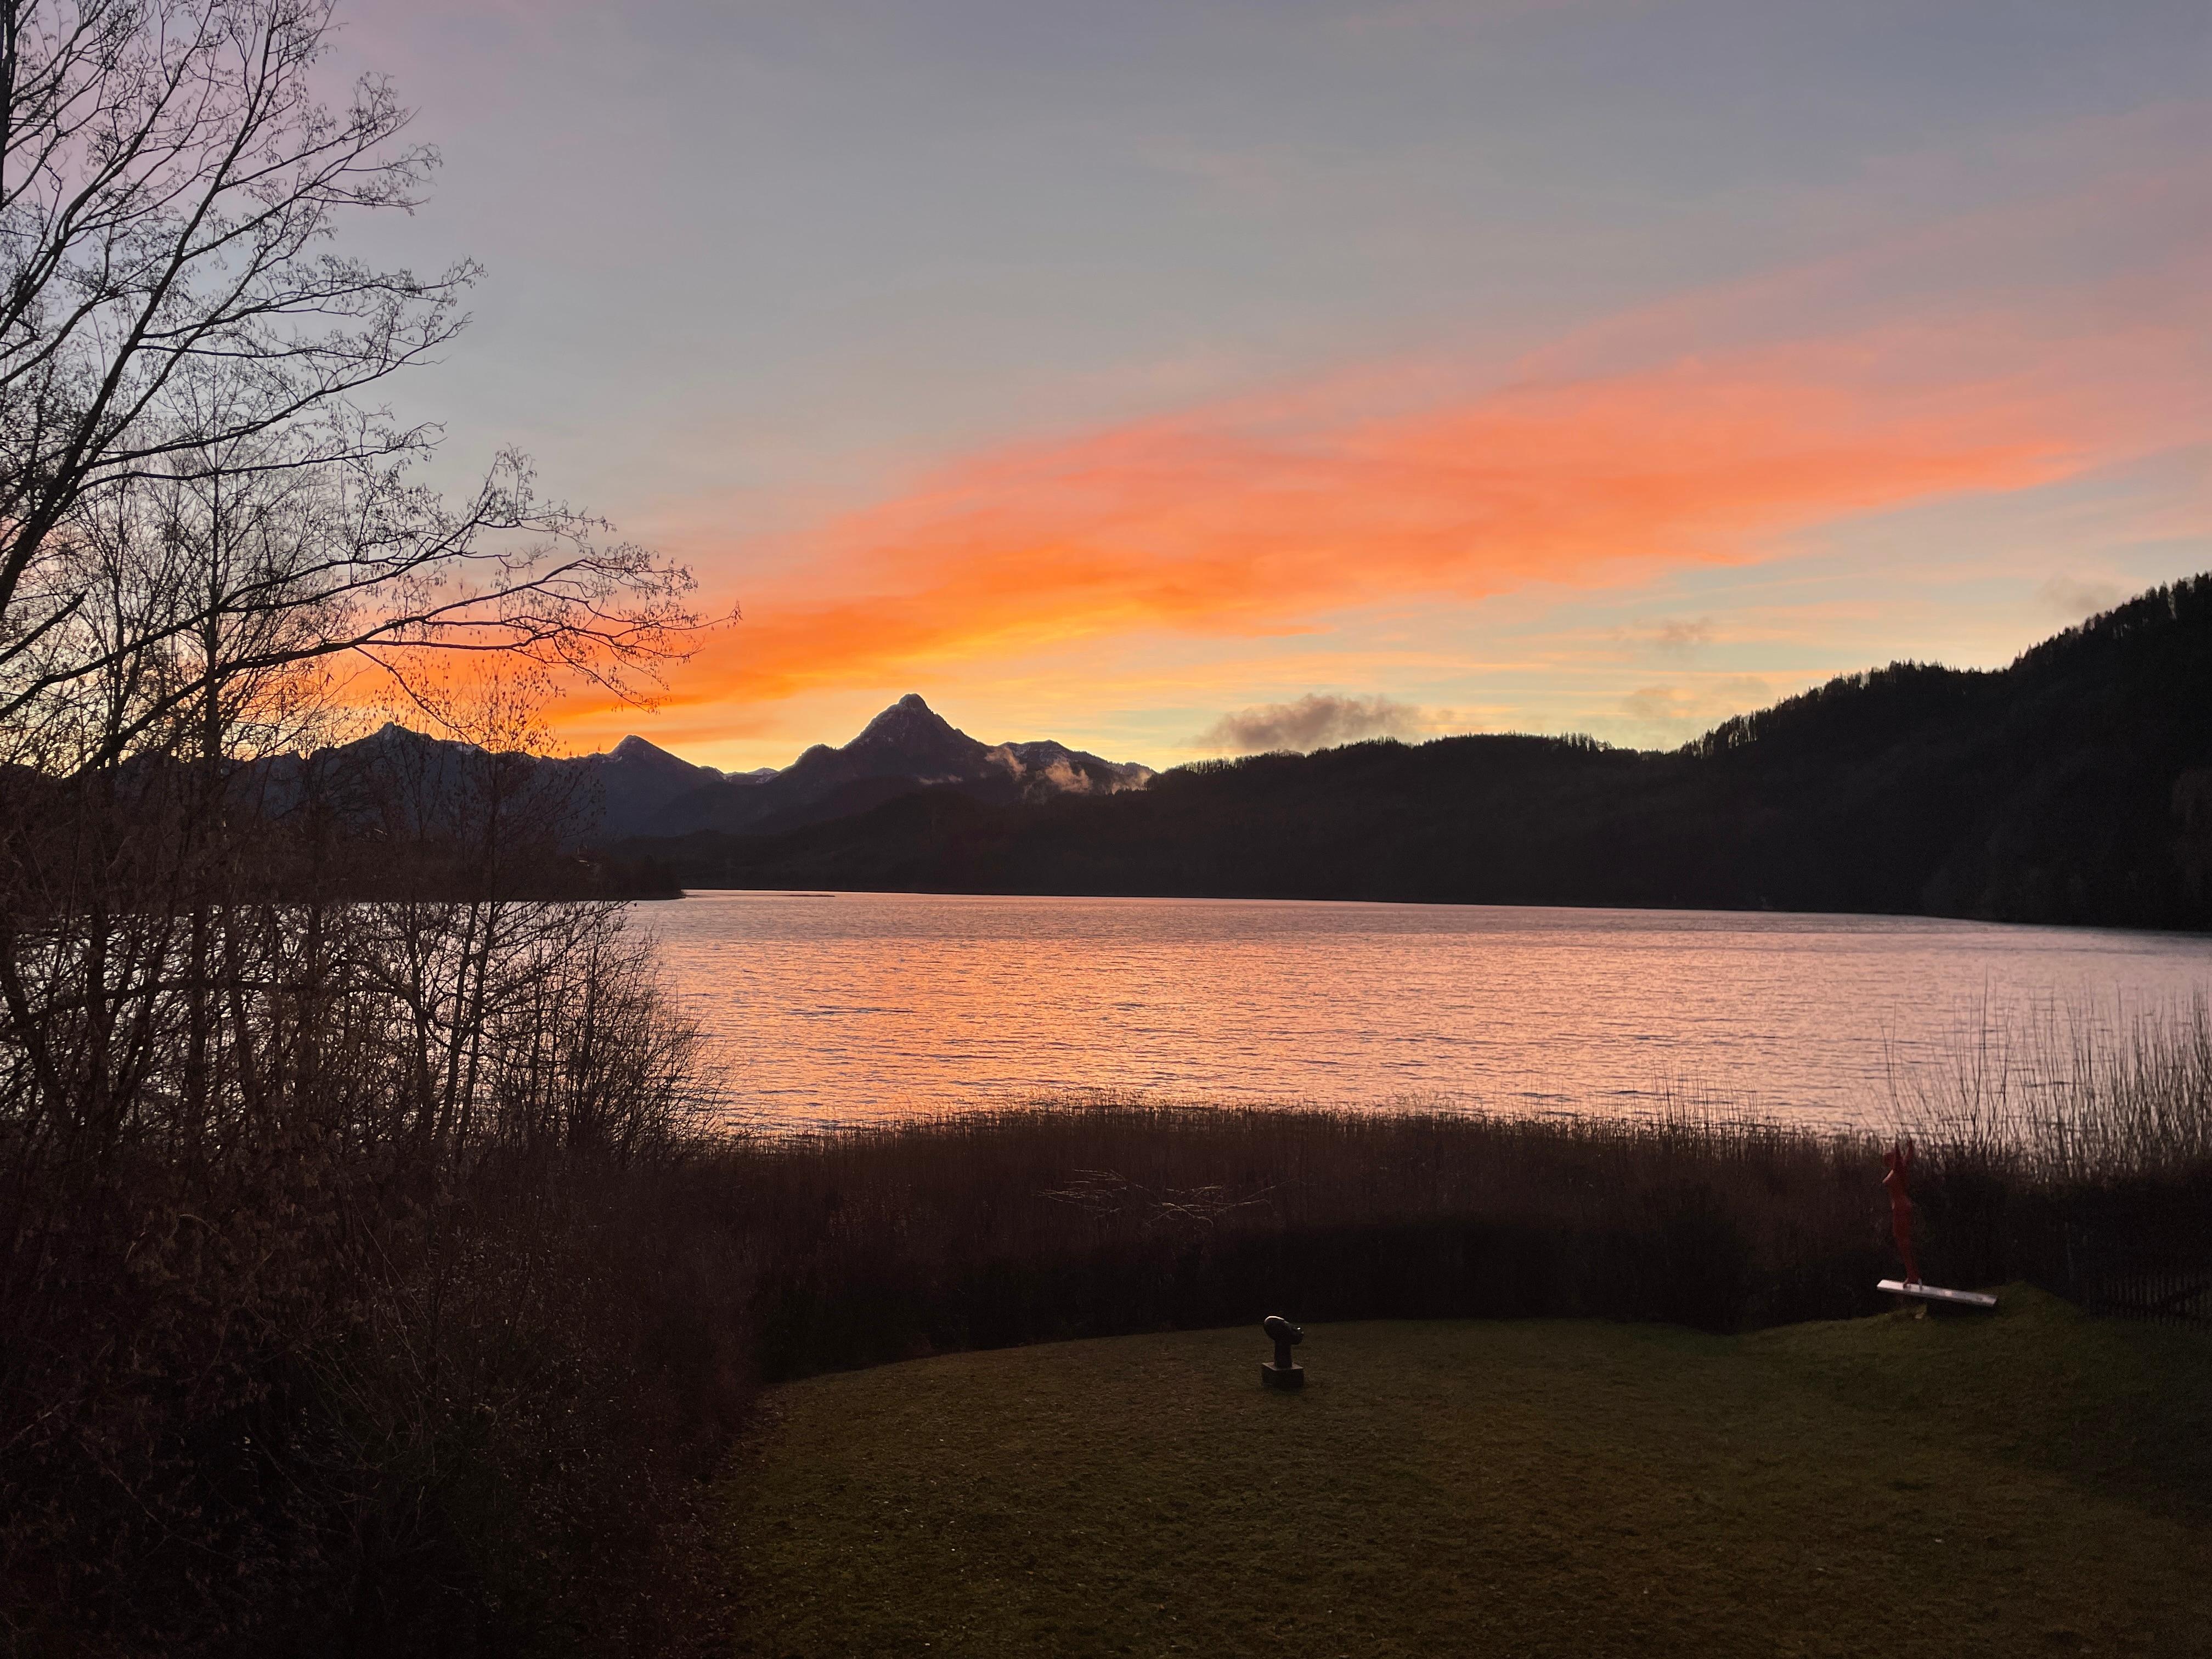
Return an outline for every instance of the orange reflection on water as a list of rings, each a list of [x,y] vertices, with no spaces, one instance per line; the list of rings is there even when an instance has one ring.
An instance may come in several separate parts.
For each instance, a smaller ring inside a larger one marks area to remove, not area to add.
[[[876,1120],[1111,1090],[1178,1099],[1316,1101],[1365,1106],[1448,1098],[1492,1108],[1634,1111],[1682,1084],[1765,1115],[1820,1123],[1887,1123],[1887,1050],[1908,1065],[1941,1061],[1985,1023],[2183,1003],[2212,988],[2212,939],[1901,918],[1200,900],[705,893],[635,913],[659,939],[674,987],[709,1036],[733,1116],[792,1126]]]

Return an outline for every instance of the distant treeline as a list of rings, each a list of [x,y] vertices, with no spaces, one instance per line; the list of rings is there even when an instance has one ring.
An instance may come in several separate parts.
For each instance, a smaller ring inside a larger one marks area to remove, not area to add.
[[[137,756],[125,766],[60,776],[0,763],[0,823],[10,827],[15,880],[33,888],[65,881],[88,834],[140,848],[147,825],[188,820],[203,810],[253,845],[255,855],[224,872],[230,897],[307,902],[441,900],[629,900],[678,898],[683,889],[661,860],[575,844],[576,793],[525,752],[493,752],[456,744],[423,747],[449,751],[441,771],[428,781],[380,755],[365,761],[340,750],[217,766],[212,787],[204,764],[160,754]]]
[[[915,793],[863,815],[780,836],[700,835],[623,843],[623,856],[652,858],[687,886],[1280,897],[1886,913],[2194,929],[2212,926],[2212,574],[2158,589],[2033,648],[2004,670],[1982,672],[1907,663],[1845,678],[1723,726],[1675,752],[1635,752],[1581,738],[1484,735],[1205,763],[1162,775],[1147,790],[1024,806],[987,805],[946,789]]]

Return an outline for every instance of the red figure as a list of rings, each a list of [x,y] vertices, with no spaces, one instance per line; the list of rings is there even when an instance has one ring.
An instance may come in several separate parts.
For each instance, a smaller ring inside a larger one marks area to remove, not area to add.
[[[1912,1144],[1909,1138],[1883,1156],[1887,1172],[1883,1182],[1891,1196],[1893,1235],[1905,1264],[1905,1284],[1917,1285],[1921,1282],[1914,1258],[1911,1237],[1913,1206],[1908,1193],[1908,1176],[1912,1159]]]

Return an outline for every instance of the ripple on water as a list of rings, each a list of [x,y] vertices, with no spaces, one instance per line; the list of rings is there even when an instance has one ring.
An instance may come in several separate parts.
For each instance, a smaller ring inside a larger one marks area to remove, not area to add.
[[[1638,1111],[1683,1085],[1762,1114],[1810,1122],[1880,1124],[1887,1120],[1888,1066],[1942,1065],[1968,1032],[2077,1014],[2119,1018],[2205,995],[2212,984],[2212,940],[2200,936],[2012,927],[1917,918],[1231,901],[705,892],[635,912],[658,939],[674,987],[709,1039],[736,1117],[799,1125],[939,1112],[1100,1091],[1223,1100],[1313,1100],[1377,1107],[1415,1098],[1520,1107]]]

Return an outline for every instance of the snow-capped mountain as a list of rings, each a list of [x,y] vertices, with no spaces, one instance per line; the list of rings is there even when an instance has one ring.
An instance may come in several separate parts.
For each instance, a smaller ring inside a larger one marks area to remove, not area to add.
[[[781,771],[703,781],[696,789],[665,801],[652,828],[629,828],[634,813],[610,811],[607,833],[678,835],[701,830],[775,831],[866,811],[896,796],[929,787],[951,787],[983,798],[1007,800],[1038,799],[1066,793],[1108,793],[1146,786],[1154,773],[1140,764],[1114,763],[1048,740],[988,745],[951,726],[916,695],[908,695],[875,717],[856,737],[841,748],[816,744]]]

